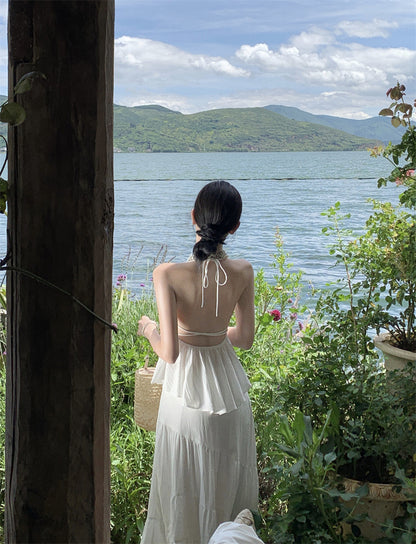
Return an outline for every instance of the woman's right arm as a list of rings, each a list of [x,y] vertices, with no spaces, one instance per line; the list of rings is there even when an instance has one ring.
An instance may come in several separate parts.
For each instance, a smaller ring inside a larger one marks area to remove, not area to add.
[[[139,322],[139,328],[138,333],[144,335],[149,341],[156,354],[162,359],[168,363],[174,363],[178,357],[179,351],[177,328],[176,301],[176,296],[174,290],[169,281],[169,264],[165,263],[160,265],[154,270],[153,277],[156,298],[158,309],[160,334],[157,330],[156,324],[152,324],[147,316],[143,316]]]
[[[244,349],[250,349],[254,340],[255,322],[254,299],[254,274],[252,266],[248,263],[244,271],[246,285],[236,305],[235,310],[236,325],[228,328],[227,335],[232,345]]]

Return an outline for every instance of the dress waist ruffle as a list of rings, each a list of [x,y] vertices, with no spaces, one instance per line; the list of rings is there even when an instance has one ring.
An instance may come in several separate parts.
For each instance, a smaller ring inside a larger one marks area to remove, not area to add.
[[[179,356],[174,364],[170,364],[160,359],[157,364],[152,383],[162,383],[164,391],[168,392],[181,399],[184,406],[220,415],[235,410],[248,400],[248,391],[251,385],[230,341],[226,337],[220,344],[213,346],[197,346],[188,344],[179,340]]]

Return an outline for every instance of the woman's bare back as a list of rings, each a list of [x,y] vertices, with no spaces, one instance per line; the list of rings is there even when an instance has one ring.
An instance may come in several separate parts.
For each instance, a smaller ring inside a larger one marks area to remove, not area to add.
[[[177,305],[178,326],[188,331],[207,333],[216,333],[227,330],[230,320],[240,301],[244,301],[244,292],[251,289],[253,273],[250,263],[242,259],[232,260],[227,258],[222,260],[211,259],[203,263],[191,262],[163,265],[167,267],[166,276],[175,293]],[[182,341],[195,345],[203,345],[208,346],[217,344],[223,341],[226,333],[213,336],[183,335],[179,329],[179,336]],[[205,273],[205,281],[203,277]]]

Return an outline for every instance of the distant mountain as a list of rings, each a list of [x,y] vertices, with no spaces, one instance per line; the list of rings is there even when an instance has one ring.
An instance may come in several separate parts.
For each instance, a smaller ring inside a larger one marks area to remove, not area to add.
[[[186,115],[158,106],[145,106],[129,107],[114,105],[114,146],[117,151],[159,152],[250,151],[340,151],[366,149],[379,143],[375,139],[369,140],[320,124],[294,120],[266,108],[240,108],[212,110]]]
[[[390,141],[394,143],[399,141],[403,130],[395,129],[387,118],[377,117],[360,121],[322,115],[314,115],[292,107],[273,105],[262,108],[240,108],[211,110],[189,115],[182,114],[157,105],[130,107],[114,105],[114,147],[116,151],[161,152],[248,151],[308,151],[359,150]],[[7,135],[7,126],[0,122],[0,134]],[[0,96],[0,104],[6,100],[6,96]]]
[[[400,127],[396,128],[392,126],[390,118],[378,116],[362,120],[356,120],[324,115],[315,115],[301,110],[297,108],[278,105],[265,106],[269,110],[294,120],[302,122],[314,123],[344,131],[357,136],[372,139],[376,139],[386,144],[390,141],[397,144],[401,139],[402,134],[406,131],[405,127]]]

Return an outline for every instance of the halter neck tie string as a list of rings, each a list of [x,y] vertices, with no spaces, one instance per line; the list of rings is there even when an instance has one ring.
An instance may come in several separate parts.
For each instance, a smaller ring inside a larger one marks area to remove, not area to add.
[[[216,287],[216,317],[218,317],[219,299],[219,287],[223,286],[227,283],[228,277],[226,272],[221,264],[218,259],[209,257],[202,263],[202,282],[201,305],[202,309],[204,305],[204,290],[208,287],[209,283],[208,274],[208,267],[210,262],[214,262],[216,267],[215,277]],[[224,278],[223,282],[220,281],[220,274],[222,271]]]

